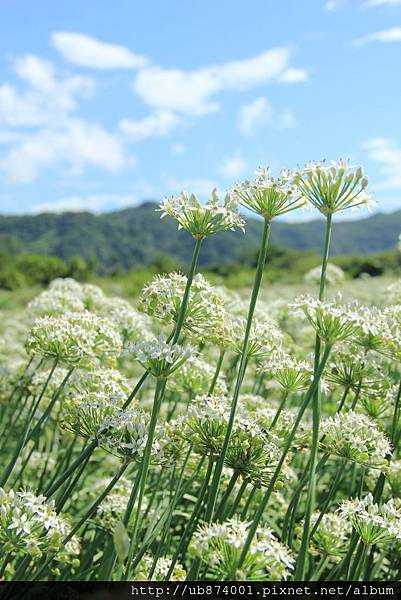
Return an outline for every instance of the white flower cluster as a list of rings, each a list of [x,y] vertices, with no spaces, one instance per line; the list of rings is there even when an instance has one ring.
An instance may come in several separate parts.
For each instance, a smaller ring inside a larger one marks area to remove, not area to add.
[[[157,275],[150,283],[144,287],[139,300],[139,309],[149,315],[167,324],[172,324],[176,323],[180,309],[182,300],[187,282],[187,277],[179,273],[171,273],[167,275]],[[192,284],[185,316],[184,329],[188,332],[202,339],[207,338],[209,330],[219,326],[225,314],[223,303],[220,296],[201,274],[197,274],[194,278]]]
[[[168,572],[173,558],[169,556],[160,556],[157,560],[153,569],[155,558],[150,554],[146,553],[141,560],[137,568],[137,572],[134,581],[149,581],[149,574],[153,567],[152,581],[165,581]],[[186,577],[186,571],[180,563],[176,562],[176,563],[169,579],[169,581],[183,581]]]
[[[401,279],[398,279],[396,282],[388,286],[385,291],[386,297],[389,303],[398,303],[401,296]]]
[[[222,523],[214,523],[198,527],[192,539],[190,549],[194,555],[199,557],[203,562],[207,564],[210,572],[216,580],[255,580],[269,581],[285,580],[292,570],[294,562],[290,550],[275,537],[271,529],[264,527],[259,527],[249,550],[241,567],[238,566],[242,549],[246,539],[250,523],[244,522],[234,517]]]
[[[77,394],[84,393],[90,394],[93,393],[102,393],[103,395],[118,398],[124,398],[130,392],[130,384],[126,377],[119,371],[112,368],[97,367],[91,370],[79,369],[75,369],[68,382],[67,392],[72,399],[76,392]]]
[[[108,298],[103,304],[103,309],[102,313],[115,325],[122,338],[124,347],[125,345],[149,338],[152,334],[150,321],[145,315],[140,313],[127,301],[117,297]]]
[[[81,284],[72,279],[56,279],[50,284],[48,289],[43,291],[29,303],[28,310],[34,317],[55,316],[62,316],[66,313],[83,313],[87,311],[108,319],[113,324],[120,335],[124,344],[135,342],[150,335],[150,322],[144,315],[139,313],[128,301],[118,297],[107,297],[100,287],[90,284]]]
[[[401,304],[398,303],[384,309],[383,312],[384,316],[387,320],[388,327],[391,334],[388,336],[386,346],[384,351],[393,359],[399,362],[401,359]]]
[[[281,455],[281,451],[272,436],[268,436],[244,407],[240,405],[237,411],[225,459],[225,465],[246,480],[257,486],[268,485],[273,470]],[[224,440],[230,415],[230,402],[226,397],[217,395],[198,397],[190,404],[185,422],[186,426],[183,434],[193,446],[195,452],[215,458],[219,456]]]
[[[194,194],[188,195],[183,191],[179,196],[167,198],[160,203],[161,218],[168,215],[174,218],[178,223],[179,228],[188,232],[196,239],[200,240],[222,231],[240,229],[244,231],[245,222],[238,210],[236,201],[228,193],[221,203],[216,189],[214,189],[210,200],[202,205]]]
[[[351,410],[345,413],[339,413],[334,416],[323,420],[321,427],[324,438],[322,445],[325,451],[339,456],[350,461],[362,464],[368,467],[382,469],[387,466],[387,462],[386,457],[390,454],[392,449],[390,441],[385,434],[380,431],[375,423],[366,416]]]
[[[307,319],[316,332],[318,336],[328,344],[332,344],[335,342],[342,342],[347,340],[354,336],[359,322],[356,315],[352,313],[349,307],[339,303],[340,297],[333,302],[324,302],[307,295],[304,295],[296,299],[290,306],[295,309],[303,311]]]
[[[129,350],[143,367],[148,370],[156,377],[166,377],[178,370],[190,357],[194,357],[197,353],[194,347],[189,344],[185,345],[171,344],[161,337],[136,343],[130,346]]]
[[[309,163],[303,170],[295,173],[294,182],[305,201],[316,208],[325,216],[350,208],[368,207],[374,203],[371,198],[365,191],[369,181],[364,175],[361,167],[357,168],[350,167],[346,162],[341,159],[329,166],[322,163]]]
[[[345,278],[345,274],[343,270],[339,267],[331,263],[328,263],[326,269],[325,275],[325,279],[326,285],[333,286],[338,286],[343,283]],[[304,275],[304,279],[305,283],[315,285],[319,285],[321,276],[321,265],[310,270]]]
[[[66,429],[78,434],[87,439],[96,438],[105,419],[116,414],[123,404],[126,397],[125,394],[110,395],[108,392],[98,391],[82,391],[67,397],[64,404],[61,423],[62,428]]]
[[[268,359],[259,365],[258,371],[271,377],[276,380],[285,391],[292,392],[303,390],[309,386],[313,378],[313,369],[312,365],[304,361],[300,361],[290,355],[281,346],[270,355]]]
[[[76,566],[78,562],[76,558],[80,551],[78,539],[74,536],[66,545],[63,541],[71,531],[70,526],[64,518],[56,514],[53,501],[49,501],[43,496],[36,496],[32,493],[23,491],[15,492],[10,489],[7,493],[0,487],[0,544],[4,555],[10,553],[21,556],[28,555],[37,560],[44,554],[53,556],[58,562],[72,564]]]
[[[97,431],[97,438],[100,446],[109,452],[121,458],[126,461],[139,461],[143,455],[147,440],[150,414],[136,407],[125,410],[116,410],[104,418]],[[156,455],[159,450],[159,443],[155,438],[152,447],[152,453]]]
[[[50,316],[36,319],[30,331],[26,344],[28,354],[37,355],[59,361],[70,366],[83,366],[87,368],[95,366],[100,362],[112,366],[121,352],[122,346],[122,340],[114,326],[108,319],[100,317],[89,312],[85,311],[80,313],[66,313],[61,316],[54,317]]]
[[[312,553],[324,556],[329,556],[338,559],[347,551],[347,544],[352,528],[350,522],[337,513],[330,512],[323,515],[312,537]],[[313,529],[321,513],[313,513],[311,520],[311,525]]]
[[[347,499],[340,505],[339,512],[341,516],[349,520],[364,542],[370,545],[377,545],[384,544],[393,540],[401,541],[401,509],[396,507],[394,500],[392,499],[380,506],[374,502],[372,494],[370,492],[364,499]]]
[[[391,318],[384,311],[377,307],[373,307],[361,306],[355,303],[352,309],[352,315],[358,326],[355,333],[354,339],[355,343],[362,347],[365,352],[373,350],[381,352],[384,351],[392,337],[392,333],[390,327]]]
[[[70,430],[88,439],[96,436],[104,420],[122,407],[127,397],[129,390],[129,384],[125,377],[115,370],[98,368],[91,371],[87,371],[79,369],[74,372],[68,385],[66,397],[63,403],[63,408],[61,426]]]
[[[239,204],[270,221],[274,218],[290,212],[304,206],[305,202],[302,198],[297,188],[293,183],[293,177],[291,172],[283,170],[278,178],[270,177],[268,169],[262,169],[256,173],[256,178],[252,181],[247,180],[243,183],[234,187],[232,194]]]
[[[266,319],[262,321],[255,317],[252,322],[247,349],[247,354],[248,358],[254,358],[259,361],[270,355],[272,351],[278,347],[282,341],[282,334],[275,324],[271,321]],[[240,354],[243,352],[243,346],[246,323],[246,318],[238,318],[231,321],[228,332],[229,346],[235,353]]]

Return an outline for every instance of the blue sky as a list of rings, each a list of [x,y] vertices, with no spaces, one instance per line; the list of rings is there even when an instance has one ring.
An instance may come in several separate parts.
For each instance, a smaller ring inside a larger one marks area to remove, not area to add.
[[[189,0],[89,0],[58,3],[47,0],[0,0],[0,213],[16,213],[70,210],[102,211],[122,208],[150,198],[157,199],[184,189],[205,198],[215,185],[222,191],[262,166],[271,165],[273,169],[295,167],[311,160],[349,158],[353,164],[363,164],[380,210],[391,211],[401,207],[401,0]]]

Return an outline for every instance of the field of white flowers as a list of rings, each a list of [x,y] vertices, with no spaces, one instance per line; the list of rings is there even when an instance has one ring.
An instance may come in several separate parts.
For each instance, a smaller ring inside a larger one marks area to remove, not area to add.
[[[309,165],[302,171],[272,178],[265,172],[235,188],[222,201],[215,193],[206,205],[184,195],[162,202],[161,217],[172,218],[195,239],[190,271],[158,276],[148,283],[135,303],[105,293],[100,287],[58,278],[22,311],[2,311],[0,338],[0,579],[37,581],[154,580],[397,580],[401,578],[401,474],[400,435],[401,283],[364,280],[343,283],[344,295],[336,294],[342,274],[329,264],[331,226],[333,214],[369,203],[363,171],[339,162],[332,166]],[[276,217],[306,206],[321,212],[326,233],[321,268],[307,276],[304,286],[268,289],[262,282],[270,231]],[[247,226],[237,207],[245,207],[265,219],[253,288],[239,293],[211,285],[197,270],[198,258],[210,235]]]

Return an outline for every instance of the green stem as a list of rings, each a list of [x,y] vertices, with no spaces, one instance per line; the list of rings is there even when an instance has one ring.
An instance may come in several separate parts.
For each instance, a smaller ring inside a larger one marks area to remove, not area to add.
[[[393,444],[393,447],[397,448],[398,442],[397,429],[399,413],[400,409],[401,401],[401,379],[400,381],[398,389],[394,404],[394,409],[391,430],[391,440]],[[376,483],[373,494],[374,500],[375,503],[379,503],[381,499],[383,493],[385,480],[386,476],[382,471]],[[390,460],[392,455],[390,454],[385,457]]]
[[[306,409],[314,393],[319,382],[330,354],[331,346],[326,346],[322,359],[302,403],[292,429],[289,435],[281,457],[277,466],[251,525],[249,529],[247,538],[243,547],[238,567],[241,567],[246,557],[259,524],[269,500],[275,484],[280,473],[283,464],[290,449],[297,430]]]
[[[213,477],[209,495],[205,518],[206,522],[210,522],[213,517],[220,482],[230,438],[233,427],[240,390],[243,381],[248,360],[248,346],[252,323],[254,313],[259,292],[266,260],[269,240],[271,222],[265,218],[264,224],[263,235],[258,260],[250,303],[248,313],[241,357],[231,406],[230,415],[224,440],[219,458],[217,462]]]
[[[285,390],[283,394],[281,402],[269,428],[270,430],[274,428],[279,418],[287,400],[289,394],[289,390]]]
[[[247,499],[245,506],[241,514],[241,520],[245,520],[248,512],[253,500],[257,490],[257,486],[254,486],[250,492]]]
[[[350,386],[346,386],[344,390],[344,392],[342,396],[336,412],[339,413],[341,412],[342,408],[343,408],[347,397],[350,389]]]
[[[305,513],[302,539],[294,576],[295,580],[302,581],[305,579],[305,574],[307,566],[309,542],[310,538],[310,527],[311,517],[314,510],[316,498],[316,467],[319,443],[321,412],[321,400],[320,385],[318,385],[313,397],[312,408],[313,413],[312,434],[312,444],[310,458],[310,474]],[[328,261],[331,235],[332,215],[328,214],[326,221],[326,227],[319,292],[319,301],[323,300],[326,280],[326,273]],[[317,335],[315,350],[315,364],[314,369],[317,369],[320,359],[320,340]]]
[[[161,405],[166,385],[166,379],[157,379],[152,411],[145,448],[140,468],[139,483],[139,489],[137,505],[137,511],[135,517],[133,532],[131,538],[125,573],[125,580],[128,580],[131,570],[131,564],[135,545],[137,542],[137,537],[141,528],[142,518],[141,511],[151,459],[151,455],[156,427]]]
[[[86,458],[82,462],[72,480],[66,488],[61,495],[60,499],[56,500],[56,510],[59,514],[63,508],[66,502],[71,496],[72,492],[81,476],[89,461],[92,455],[88,454]]]
[[[46,490],[42,493],[49,499],[64,483],[69,477],[81,464],[81,463],[87,459],[88,455],[90,456],[98,445],[97,439],[90,444],[90,445],[85,448],[77,458],[63,474],[59,479]]]
[[[4,472],[0,480],[0,487],[4,487],[14,467],[19,455],[29,438],[28,435],[29,429],[37,409],[42,399],[58,363],[57,358],[54,362],[49,374],[43,387],[41,393],[28,414],[20,440],[15,449],[13,455]]]
[[[149,371],[145,371],[145,372],[139,380],[126,400],[122,407],[125,410],[130,405],[132,401],[135,397],[146,380],[149,374]]]
[[[217,381],[220,373],[224,358],[225,353],[225,349],[221,349],[213,378],[208,392],[208,395],[212,395]]]
[[[53,407],[56,402],[74,370],[74,368],[71,368],[58,388],[52,397],[52,398],[42,415],[29,435],[28,439],[31,439],[40,433],[41,427],[48,417]]]
[[[244,480],[241,485],[233,504],[227,518],[231,519],[234,515],[239,505],[244,493],[249,482],[245,480]]]
[[[96,511],[98,507],[105,498],[114,487],[123,474],[127,467],[129,463],[124,463],[120,468],[117,473],[102,493],[91,506],[89,509],[80,520],[73,528],[69,534],[63,539],[63,545],[67,544],[87,520],[91,518]],[[39,579],[53,559],[51,556],[46,562],[39,571],[32,579],[31,581],[36,581]]]
[[[318,581],[323,571],[327,564],[329,557],[326,553],[322,558],[319,564],[317,569],[313,574],[313,575],[310,579],[310,581]]]
[[[186,466],[190,456],[192,450],[192,446],[190,446],[186,456],[181,467],[179,478],[177,483],[175,487],[175,492],[170,502],[170,504],[166,522],[156,551],[154,555],[154,560],[150,571],[148,575],[148,579],[151,580],[158,561],[162,553],[163,547],[164,542],[166,537],[169,532],[174,510],[177,504],[180,494]]]
[[[190,290],[195,272],[197,267],[198,260],[202,243],[202,239],[197,239],[195,243],[191,264],[187,277],[187,281],[183,297],[178,315],[172,340],[171,344],[176,344],[178,340],[185,320],[189,297]]]
[[[327,495],[325,502],[317,519],[312,529],[310,534],[310,538],[312,539],[318,528],[321,521],[326,513],[335,494],[337,490],[343,474],[344,465],[345,464],[341,463],[338,469],[334,480]]]
[[[178,546],[174,554],[168,571],[166,576],[166,580],[169,580],[173,572],[176,563],[181,553],[185,552],[189,539],[197,522],[199,515],[206,493],[212,472],[213,468],[213,462],[212,458],[209,458],[207,470],[198,498],[191,515],[182,535]]]
[[[234,471],[231,477],[225,492],[222,498],[219,506],[216,511],[215,518],[216,521],[221,520],[224,514],[225,506],[237,481],[239,476],[239,472]]]

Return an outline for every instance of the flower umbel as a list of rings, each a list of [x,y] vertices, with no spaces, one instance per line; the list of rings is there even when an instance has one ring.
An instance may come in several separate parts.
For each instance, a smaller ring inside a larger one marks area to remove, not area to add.
[[[259,527],[250,549],[243,564],[239,568],[239,561],[243,545],[246,539],[249,523],[241,521],[236,517],[223,523],[214,523],[198,527],[192,539],[190,550],[207,565],[209,578],[220,580],[272,580],[283,580],[289,575],[293,566],[293,559],[288,548],[276,539],[271,529],[264,527]]]
[[[368,206],[373,203],[370,197],[365,191],[369,181],[364,175],[361,167],[357,168],[350,167],[345,161],[340,160],[330,166],[320,163],[310,163],[301,171],[297,172],[294,178],[294,182],[303,198],[326,216],[350,208]]]
[[[168,215],[174,218],[179,224],[179,229],[183,229],[189,233],[196,239],[200,240],[225,230],[230,230],[241,229],[243,232],[245,223],[237,208],[237,202],[228,193],[221,203],[216,189],[214,189],[210,200],[202,205],[194,194],[188,196],[184,191],[177,197],[166,198],[161,204],[159,209],[162,213],[161,218]]]
[[[372,494],[369,493],[364,499],[349,499],[344,501],[339,508],[340,515],[350,520],[354,528],[359,534],[361,538],[366,544],[374,545],[384,544],[392,540],[401,540],[401,510],[395,506],[395,501],[391,499],[380,507],[374,502]]]
[[[305,205],[305,202],[298,190],[293,184],[291,174],[283,170],[278,178],[269,177],[269,168],[258,171],[256,179],[252,181],[247,180],[243,183],[235,186],[232,192],[233,197],[238,200],[239,204],[270,221],[274,218],[288,213]]]
[[[139,342],[130,346],[129,350],[143,367],[151,372],[156,377],[166,378],[182,366],[187,359],[197,354],[195,348],[188,344],[184,346],[175,344],[173,345],[169,344],[161,337],[147,341]]]

